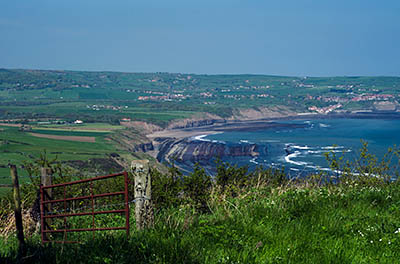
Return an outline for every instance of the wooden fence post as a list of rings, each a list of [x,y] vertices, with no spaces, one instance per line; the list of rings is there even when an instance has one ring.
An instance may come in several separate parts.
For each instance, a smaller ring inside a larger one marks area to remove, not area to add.
[[[41,176],[41,183],[43,186],[47,186],[52,185],[52,173],[53,173],[51,168],[47,167],[42,167],[40,168]],[[48,193],[51,198],[51,189],[50,190],[49,188]]]
[[[139,230],[153,225],[153,209],[151,201],[151,181],[149,164],[149,160],[136,160],[131,162],[131,169],[134,176],[134,190],[135,206],[135,210],[136,228]]]
[[[14,209],[16,225],[17,232],[17,236],[19,243],[19,244],[18,254],[21,258],[24,253],[25,243],[24,239],[23,226],[21,208],[21,201],[20,197],[19,184],[17,170],[16,166],[10,164],[10,170],[12,181],[13,187]]]
[[[41,183],[43,186],[47,186],[52,185],[53,173],[52,169],[48,167],[42,167],[40,168],[41,178]],[[43,209],[49,211],[47,212],[51,212],[52,208],[51,203],[48,204],[43,206]],[[50,189],[46,189],[46,193],[49,197],[47,198],[51,199],[52,197],[52,190]],[[51,219],[46,219],[46,223],[49,224],[51,223]]]

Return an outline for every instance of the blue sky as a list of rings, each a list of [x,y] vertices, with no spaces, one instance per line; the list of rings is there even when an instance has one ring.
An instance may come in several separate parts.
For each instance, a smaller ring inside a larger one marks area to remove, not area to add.
[[[243,73],[309,76],[380,75],[400,76],[400,1],[395,0],[230,0],[51,0],[0,0],[0,67],[9,68],[59,69],[78,70],[105,70],[135,72],[152,72],[217,73]]]

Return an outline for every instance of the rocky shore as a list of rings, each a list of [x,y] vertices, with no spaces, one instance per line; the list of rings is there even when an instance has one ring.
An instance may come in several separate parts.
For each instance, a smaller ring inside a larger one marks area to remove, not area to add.
[[[195,163],[197,162],[206,163],[216,158],[222,159],[226,157],[240,157],[245,156],[254,157],[260,155],[260,152],[266,153],[266,149],[256,144],[229,144],[222,142],[199,140],[195,138],[174,139],[172,138],[157,138],[153,141],[156,142],[155,148],[158,149],[157,160],[161,162],[165,161],[169,162],[173,161],[182,162],[188,162]]]
[[[227,142],[204,140],[201,136],[230,131],[251,131],[260,130],[268,128],[285,127],[301,127],[304,125],[278,123],[270,121],[265,121],[255,120],[257,121],[239,122],[215,122],[211,125],[206,125],[195,127],[176,128],[157,131],[147,135],[150,141],[145,143],[139,144],[135,147],[135,150],[145,152],[151,155],[160,162],[177,163],[184,163],[188,165],[196,163],[200,163],[204,165],[208,165],[218,158],[224,161],[224,158],[247,157],[255,157],[266,154],[268,150],[266,145],[261,145],[243,142],[239,144]],[[208,122],[199,123],[197,124],[208,124]]]
[[[268,150],[266,145],[261,145],[246,143],[237,144],[206,140],[201,139],[200,135],[204,136],[219,133],[230,131],[253,131],[262,130],[270,128],[297,128],[304,127],[304,124],[288,124],[280,122],[276,122],[277,120],[292,119],[349,118],[400,118],[398,113],[387,114],[373,113],[337,113],[328,115],[306,114],[299,114],[276,118],[237,121],[212,119],[206,120],[192,120],[180,121],[176,124],[171,124],[168,129],[152,131],[146,134],[148,141],[135,146],[134,151],[138,151],[145,152],[151,155],[160,162],[181,162],[187,164],[198,162],[204,164],[210,164],[213,159],[217,158],[252,157],[256,157],[262,154],[266,154]]]

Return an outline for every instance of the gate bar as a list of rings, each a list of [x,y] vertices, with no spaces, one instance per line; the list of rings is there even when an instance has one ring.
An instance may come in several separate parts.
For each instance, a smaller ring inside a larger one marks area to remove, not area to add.
[[[123,230],[126,228],[124,227],[105,227],[103,228],[89,228],[71,229],[65,229],[49,230],[45,230],[42,232],[47,233],[52,233],[69,232],[78,232],[91,231],[95,231],[112,230]]]
[[[65,183],[55,184],[53,185],[43,186],[44,189],[59,187],[66,185],[72,185],[87,182],[101,180],[114,177],[123,175],[125,172],[121,173],[117,173],[104,176],[100,176],[92,178],[79,180]]]
[[[66,217],[79,216],[90,215],[95,214],[93,215],[102,214],[120,213],[125,213],[126,211],[125,209],[121,209],[121,210],[100,211],[90,212],[74,213],[68,214],[61,214],[49,215],[45,215],[44,218],[57,218]]]
[[[129,228],[130,230],[129,221],[129,206],[128,189],[128,185],[129,181],[128,176],[128,174],[125,170],[124,174],[125,184],[125,210],[126,228],[126,233],[128,238],[129,236]]]
[[[129,204],[128,187],[129,183],[128,174],[125,170],[124,172],[75,181],[65,183],[55,184],[46,186],[40,185],[40,193],[41,201],[40,205],[41,209],[41,217],[42,231],[41,233],[42,243],[50,242],[61,243],[79,243],[79,241],[65,241],[67,232],[78,232],[93,231],[93,239],[95,235],[95,231],[110,230],[126,230],[127,237],[129,237]],[[91,211],[86,212],[57,214],[58,212],[46,212],[47,210],[46,204],[60,203],[64,202],[64,212],[67,212],[66,205],[66,201],[84,200],[86,199],[91,199]],[[124,191],[109,193],[94,194],[93,185],[93,181],[102,180],[115,177],[124,175]],[[119,195],[124,195],[124,203],[125,207],[124,209],[101,211],[95,211],[94,200],[96,198],[103,197],[116,196]],[[125,226],[115,227],[96,227],[94,216],[101,214],[111,214],[113,213],[118,213],[122,214],[125,213]],[[92,215],[92,228],[82,228],[68,229],[66,228],[67,218],[75,216],[83,216],[86,215]],[[90,195],[84,196],[67,198],[66,195],[67,194],[66,187],[75,184],[86,183],[90,181]],[[46,189],[56,188],[57,187],[64,187],[64,199],[51,200],[52,198],[47,195]],[[53,229],[47,225],[46,219],[50,219],[53,218],[64,218],[64,229]],[[46,235],[50,233],[65,233],[63,241],[57,240],[51,241]]]
[[[109,193],[106,193],[94,195],[93,194],[93,198],[95,198],[109,196],[122,195],[126,193],[123,191],[119,192]],[[91,195],[87,196],[83,196],[77,197],[66,198],[65,201],[82,200],[87,199],[91,199],[92,197]],[[51,203],[64,202],[64,199],[59,199],[57,200],[47,200],[43,202],[44,204]]]

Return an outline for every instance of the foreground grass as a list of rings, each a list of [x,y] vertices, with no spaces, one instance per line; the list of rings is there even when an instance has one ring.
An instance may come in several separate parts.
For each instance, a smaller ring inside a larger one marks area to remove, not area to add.
[[[127,240],[124,236],[113,233],[99,237],[94,241],[88,240],[80,245],[41,245],[38,236],[30,238],[27,256],[24,260],[28,263],[194,263],[398,263],[400,258],[400,186],[396,183],[386,185],[370,187],[353,186],[295,187],[259,188],[227,200],[222,194],[210,198],[210,213],[197,213],[188,206],[160,210],[157,214],[154,228],[141,232],[132,230],[131,237]],[[16,242],[13,237],[6,240],[0,240],[0,263],[13,263],[16,259]]]

